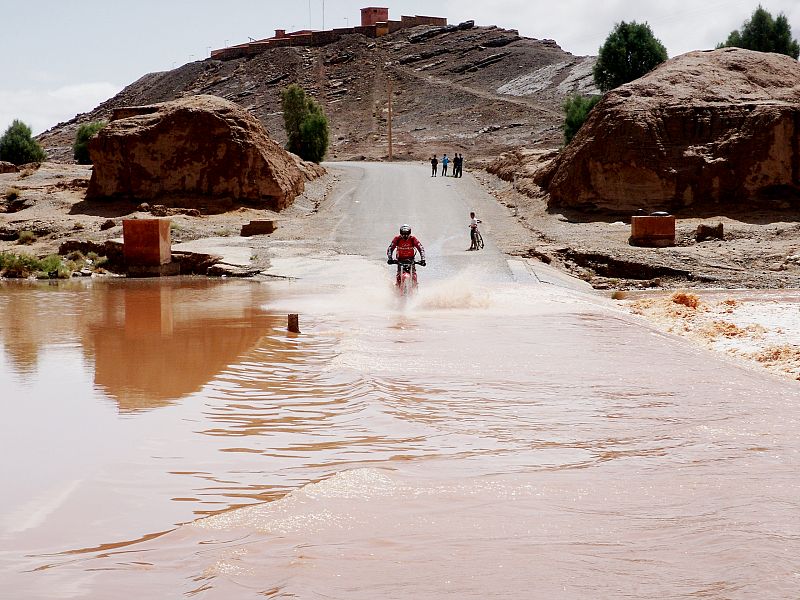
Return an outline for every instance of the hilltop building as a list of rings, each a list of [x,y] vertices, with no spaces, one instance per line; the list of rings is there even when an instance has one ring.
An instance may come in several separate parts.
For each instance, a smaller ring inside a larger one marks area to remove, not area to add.
[[[219,60],[227,60],[255,55],[273,47],[298,46],[322,46],[339,40],[343,35],[354,34],[360,34],[372,38],[378,37],[404,29],[421,25],[442,26],[447,26],[447,19],[443,17],[421,16],[401,16],[400,20],[389,20],[389,9],[385,7],[366,7],[361,9],[361,25],[357,27],[332,29],[323,31],[301,30],[287,33],[285,29],[277,29],[273,37],[241,44],[211,51],[211,58]]]

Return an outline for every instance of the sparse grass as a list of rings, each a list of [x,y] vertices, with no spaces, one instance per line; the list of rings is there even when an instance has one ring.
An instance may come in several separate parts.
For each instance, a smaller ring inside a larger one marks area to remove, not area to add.
[[[624,291],[619,290],[612,292],[611,298],[615,300],[622,300],[627,298],[628,297],[628,293]]]
[[[108,258],[105,256],[100,256],[95,252],[91,251],[86,255],[85,266],[89,267],[93,270],[101,268],[104,265],[108,263]]]
[[[33,231],[27,230],[23,230],[18,233],[17,243],[21,245],[29,245],[36,241],[36,237]]]
[[[107,257],[94,254],[95,259],[88,259],[77,250],[64,257],[53,254],[40,259],[34,256],[22,253],[0,252],[0,276],[10,278],[25,278],[34,276],[40,279],[67,279],[71,277],[73,272],[79,271],[87,267],[93,271],[104,273],[106,269],[102,268],[108,261]]]
[[[56,255],[50,255],[42,259],[26,254],[18,254],[3,252],[0,255],[0,275],[9,278],[25,278],[35,275],[40,278],[46,278],[54,276],[61,278],[68,278],[71,273],[62,262],[60,257]]]
[[[6,200],[12,201],[16,200],[20,197],[21,193],[20,189],[16,187],[12,187],[7,190],[5,196]]]
[[[61,257],[57,255],[49,255],[39,261],[39,266],[35,274],[37,278],[41,279],[54,278],[65,279],[71,277],[72,269],[62,261]]]

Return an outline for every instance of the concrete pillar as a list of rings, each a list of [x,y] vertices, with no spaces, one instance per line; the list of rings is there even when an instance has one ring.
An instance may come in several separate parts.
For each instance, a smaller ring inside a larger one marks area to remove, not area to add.
[[[631,216],[631,234],[629,240],[629,244],[635,246],[658,247],[675,246],[675,217],[671,215],[656,216],[655,214],[648,216]]]
[[[151,276],[174,275],[179,272],[179,264],[171,261],[170,219],[123,219],[123,250],[128,276]]]

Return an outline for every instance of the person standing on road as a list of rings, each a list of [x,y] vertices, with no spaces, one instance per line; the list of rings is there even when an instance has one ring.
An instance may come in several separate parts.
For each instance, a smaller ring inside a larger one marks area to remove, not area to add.
[[[442,176],[447,176],[447,171],[450,160],[447,156],[447,154],[444,154],[441,162],[442,164]]]
[[[470,212],[470,217],[471,221],[469,226],[470,232],[471,245],[469,249],[471,251],[479,249],[478,244],[478,224],[482,222],[481,220],[476,218],[475,212]]]
[[[456,177],[462,177],[463,173],[463,154],[458,154],[457,157],[457,161],[455,167],[457,171]]]
[[[435,154],[433,156],[430,160],[430,161],[432,168],[432,177],[437,177],[438,160]]]

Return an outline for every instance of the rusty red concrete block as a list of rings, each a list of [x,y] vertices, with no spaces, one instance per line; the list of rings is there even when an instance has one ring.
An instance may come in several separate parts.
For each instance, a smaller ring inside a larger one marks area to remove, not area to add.
[[[651,216],[631,216],[631,233],[628,244],[636,246],[658,247],[675,246],[675,217],[671,215],[657,216],[649,215]]]
[[[130,266],[161,266],[171,262],[170,219],[124,219],[123,224],[123,235],[124,243],[123,251],[126,263]]]
[[[241,227],[241,236],[246,237],[257,235],[265,235],[273,233],[276,227],[274,220],[253,220]]]

